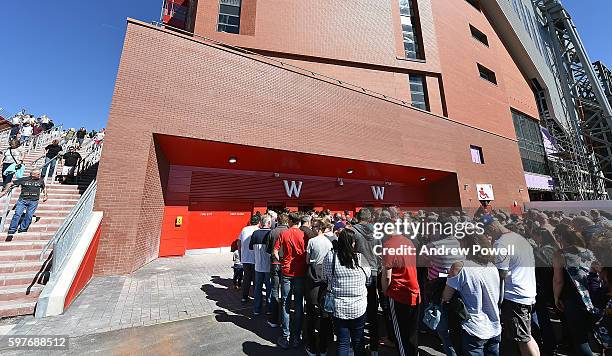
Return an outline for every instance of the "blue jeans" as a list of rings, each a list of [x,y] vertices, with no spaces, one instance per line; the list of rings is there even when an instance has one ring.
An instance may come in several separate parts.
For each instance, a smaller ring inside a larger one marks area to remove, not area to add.
[[[11,221],[8,232],[13,233],[17,230],[21,216],[25,213],[25,216],[19,228],[20,231],[25,231],[28,229],[38,205],[38,200],[34,201],[19,199],[16,204],[15,213]]]
[[[463,331],[462,334],[462,341],[464,353],[467,356],[499,356],[499,346],[501,339],[501,334],[497,336],[490,339],[479,339],[478,337],[472,336]]]
[[[447,356],[457,356],[457,354],[452,343],[449,331],[448,310],[445,304],[440,308],[441,314],[440,321],[436,329],[438,335],[442,342],[444,351]]]
[[[254,313],[260,313],[262,304],[262,288],[265,283],[266,289],[266,301],[267,311],[271,312],[270,304],[271,294],[271,289],[270,272],[259,272],[255,271],[254,309]]]
[[[302,325],[303,313],[304,277],[293,277],[281,275],[281,306],[282,304],[281,314],[282,332],[284,338],[288,339],[292,336],[294,340],[300,337]],[[295,302],[295,312],[293,326],[293,330],[290,330],[290,316],[292,295]]]
[[[52,177],[55,170],[57,160],[51,160],[50,158],[46,157],[45,158],[45,164],[41,171],[41,175],[44,179],[47,175],[47,171],[49,171],[49,176]]]
[[[349,354],[351,344],[352,344],[354,355],[359,356],[365,355],[365,348],[363,336],[366,318],[366,313],[360,317],[355,319],[346,320],[348,319],[333,318],[337,337],[337,356],[348,356]]]

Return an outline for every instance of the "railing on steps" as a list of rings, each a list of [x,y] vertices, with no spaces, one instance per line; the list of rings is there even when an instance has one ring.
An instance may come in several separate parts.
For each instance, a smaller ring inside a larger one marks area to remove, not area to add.
[[[76,177],[78,183],[80,175],[86,170],[99,161],[102,149],[102,145],[96,145],[93,139],[90,139],[85,145],[81,147],[80,151],[88,152],[86,156],[81,160],[75,170],[74,174]],[[46,153],[32,162],[32,169],[37,169],[44,170],[44,168],[50,166],[54,160],[55,166],[53,170],[45,172],[44,178],[46,183],[55,184],[57,173],[57,169],[64,153],[69,146],[69,142],[62,144],[62,151],[55,157],[47,161]],[[49,183],[47,178],[51,178]],[[46,162],[41,165],[42,162]],[[46,173],[52,173],[49,175]]]
[[[102,145],[96,145],[91,152],[88,153],[79,163],[75,170],[75,176],[78,184],[80,176],[88,169],[100,161],[102,149]],[[7,194],[4,197],[0,198],[0,233],[4,232],[7,218],[11,208],[11,202],[13,195],[14,187],[11,187]],[[56,162],[56,166],[51,173],[51,185],[55,182],[57,167],[57,162],[61,161],[61,154],[59,154],[39,168],[42,170],[46,167],[48,168],[53,162]],[[81,198],[83,197],[95,182],[95,179],[94,179]],[[43,178],[47,183],[47,174]],[[34,162],[33,168],[38,168]],[[35,162],[45,157],[43,156],[35,161]]]
[[[61,270],[68,256],[70,256],[71,251],[81,234],[81,233],[93,211],[94,201],[97,188],[97,183],[95,179],[89,186],[76,204],[71,210],[66,218],[52,238],[44,247],[40,255],[40,261],[44,260],[46,252],[52,249],[53,253],[50,279],[53,279]]]
[[[101,155],[102,149],[102,145],[95,145],[93,151],[89,152],[79,163],[75,170],[75,175],[78,183],[81,176],[84,172],[94,165],[99,162]]]
[[[0,205],[2,208],[0,218],[0,233],[4,232],[4,230],[8,216],[10,208],[10,202],[12,198],[13,194],[14,187],[11,187],[7,193],[4,197],[0,198]]]

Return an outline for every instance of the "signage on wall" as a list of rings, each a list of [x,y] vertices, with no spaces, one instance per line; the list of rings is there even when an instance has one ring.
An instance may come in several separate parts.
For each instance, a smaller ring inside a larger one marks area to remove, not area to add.
[[[303,183],[302,181],[291,181],[290,185],[287,180],[283,180],[285,191],[288,197],[291,198],[294,194],[296,198],[299,198],[301,190]]]
[[[490,201],[494,200],[494,195],[493,191],[492,184],[477,184],[476,187],[477,190],[478,200],[485,200]]]
[[[384,200],[385,187],[383,186],[371,186],[372,193],[375,200]]]
[[[226,5],[240,7],[241,5],[241,0],[220,0],[220,4],[222,5]]]

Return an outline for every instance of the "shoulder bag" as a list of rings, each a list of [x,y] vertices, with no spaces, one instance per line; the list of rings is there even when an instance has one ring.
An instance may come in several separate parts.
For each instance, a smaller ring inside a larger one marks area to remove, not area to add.
[[[326,313],[333,314],[335,307],[335,297],[332,286],[333,286],[333,280],[335,277],[336,254],[334,251],[332,261],[332,277],[328,285],[326,293],[324,297],[323,304],[323,309]]]

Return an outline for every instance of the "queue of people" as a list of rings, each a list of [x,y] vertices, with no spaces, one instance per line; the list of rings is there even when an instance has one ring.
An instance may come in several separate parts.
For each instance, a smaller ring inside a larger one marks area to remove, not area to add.
[[[401,355],[418,355],[424,334],[430,344],[433,338],[445,355],[553,355],[562,350],[572,355],[592,355],[612,347],[609,335],[612,288],[608,282],[612,275],[612,224],[607,213],[598,210],[569,214],[558,211],[540,211],[532,209],[519,215],[493,209],[480,210],[472,217],[460,211],[446,212],[404,211],[391,207],[382,209],[362,208],[353,219],[349,213],[269,211],[255,214],[239,236],[234,254],[234,286],[241,289],[243,303],[249,303],[253,294],[253,315],[258,318],[265,311],[269,327],[280,329],[277,345],[283,349],[304,347],[307,355],[325,355],[335,339],[336,355],[377,355],[381,347],[393,347]],[[398,220],[447,224],[472,222],[481,224],[483,230],[459,236],[442,230],[409,234],[399,229],[385,230],[382,238],[375,238],[376,225],[394,226]],[[422,249],[460,250],[466,253],[421,254]],[[384,251],[413,251],[398,254]],[[506,251],[494,255],[490,251]]]

